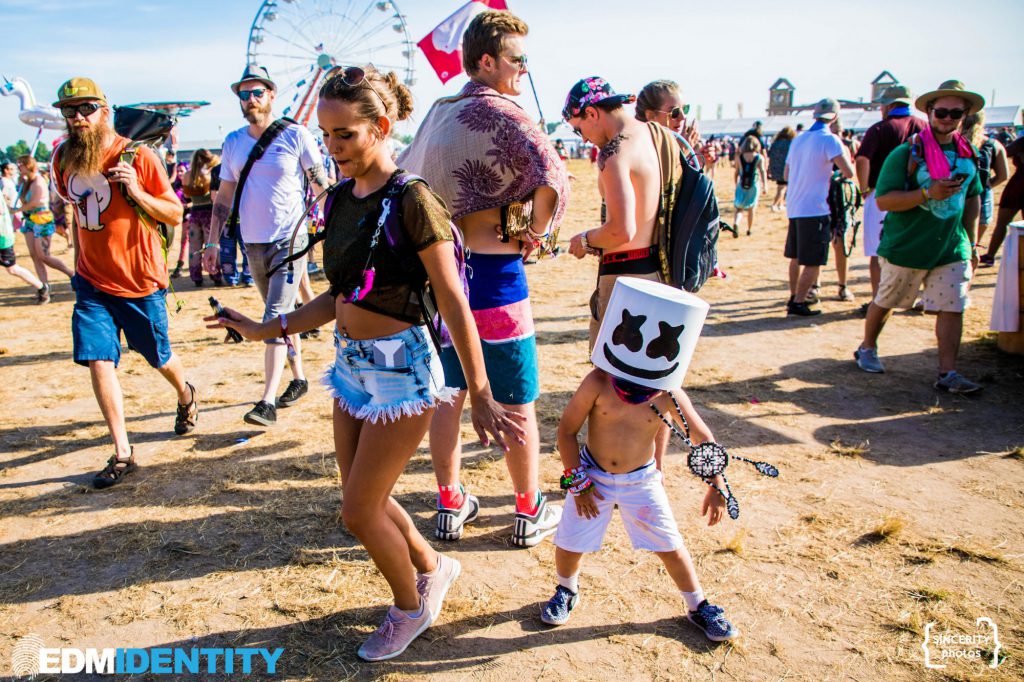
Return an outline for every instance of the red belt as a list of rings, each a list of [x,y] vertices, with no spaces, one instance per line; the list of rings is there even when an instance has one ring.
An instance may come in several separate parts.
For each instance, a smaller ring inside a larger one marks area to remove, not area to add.
[[[601,263],[606,264],[618,263],[644,259],[657,255],[658,249],[655,245],[646,248],[607,253],[602,256]]]

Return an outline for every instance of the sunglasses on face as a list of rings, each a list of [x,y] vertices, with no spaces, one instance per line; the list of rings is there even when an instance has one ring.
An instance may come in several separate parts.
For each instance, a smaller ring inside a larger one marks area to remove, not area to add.
[[[685,104],[681,107],[676,105],[669,110],[653,110],[659,113],[665,113],[669,115],[671,119],[681,119],[690,112],[690,104]]]
[[[102,105],[96,102],[86,102],[76,105],[67,105],[60,108],[61,115],[66,119],[73,119],[78,113],[86,118],[102,108]]]
[[[255,88],[250,90],[239,90],[238,96],[241,101],[249,101],[251,98],[262,99],[267,91],[265,88]]]
[[[346,86],[352,88],[365,84],[378,97],[387,112],[387,105],[382,96],[373,85],[366,77],[366,71],[362,68],[355,66],[338,66],[331,69],[325,77],[324,83],[335,78],[340,78],[342,83]]]
[[[503,58],[507,60],[510,64],[516,67],[521,71],[525,71],[527,69],[528,59],[526,54],[517,56],[509,57],[503,55]]]
[[[953,120],[960,120],[965,114],[967,110],[956,108],[934,108],[932,111],[936,118],[941,120],[944,119],[949,118]]]

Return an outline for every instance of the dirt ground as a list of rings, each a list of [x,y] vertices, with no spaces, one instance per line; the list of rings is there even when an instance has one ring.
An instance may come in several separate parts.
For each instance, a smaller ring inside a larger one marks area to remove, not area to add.
[[[782,476],[772,481],[737,463],[729,471],[743,514],[709,530],[698,516],[704,485],[687,472],[677,443],[667,463],[666,485],[707,593],[743,632],[733,645],[714,645],[684,620],[681,599],[655,556],[631,550],[620,522],[614,521],[603,550],[583,563],[581,604],[566,627],[548,629],[537,615],[555,585],[551,542],[527,551],[509,546],[513,496],[500,453],[468,444],[463,479],[485,509],[460,543],[438,545],[464,566],[437,623],[395,662],[366,664],[354,652],[382,618],[389,592],[358,543],[339,523],[340,492],[333,457],[329,399],[319,386],[267,431],[243,424],[242,416],[262,390],[262,347],[221,345],[221,334],[203,328],[207,295],[254,314],[261,309],[255,289],[194,289],[187,279],[175,280],[185,308],[172,319],[172,339],[200,393],[200,428],[186,438],[173,436],[174,393],[138,354],[126,353],[120,369],[130,432],[142,469],[112,490],[96,492],[87,483],[112,450],[85,371],[71,362],[72,291],[55,275],[54,303],[37,308],[31,291],[9,276],[0,276],[0,369],[6,404],[0,434],[0,675],[11,674],[11,652],[19,638],[34,632],[50,647],[284,647],[277,680],[460,679],[1010,680],[1024,677],[1024,409],[1024,359],[1000,353],[987,327],[996,269],[982,270],[975,282],[961,349],[962,373],[986,385],[978,398],[942,396],[933,391],[936,357],[932,319],[914,312],[894,315],[880,342],[886,375],[864,375],[851,360],[864,326],[856,309],[868,296],[867,266],[859,246],[850,272],[857,303],[838,302],[832,265],[823,274],[824,314],[813,319],[786,318],[785,216],[770,212],[764,196],[752,237],[722,236],[719,257],[729,279],[711,281],[701,292],[712,308],[687,379],[688,390],[720,442],[739,455],[776,463]],[[560,465],[554,446],[559,413],[587,369],[587,304],[597,264],[564,256],[528,267],[542,367],[542,485],[556,500]],[[997,623],[1004,662],[989,670],[992,646],[968,646],[942,670],[925,670],[922,643],[927,622],[935,633],[986,634],[979,616]],[[427,449],[420,447],[394,493],[431,538],[435,485]],[[599,220],[595,173],[587,162],[572,162],[576,181],[562,240]],[[304,347],[307,369],[316,378],[333,357],[327,331]],[[717,173],[722,210],[731,218],[733,178],[723,166]],[[21,263],[31,263],[19,238]],[[56,251],[71,259],[58,237]]]

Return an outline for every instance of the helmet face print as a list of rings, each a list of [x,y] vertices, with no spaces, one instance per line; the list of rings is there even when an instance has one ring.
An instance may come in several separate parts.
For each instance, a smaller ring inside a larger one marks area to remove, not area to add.
[[[651,329],[652,335],[657,334],[649,342],[645,339],[642,329],[647,319],[646,315],[632,315],[629,310],[623,308],[621,321],[613,331],[610,344],[604,344],[603,352],[608,362],[621,372],[636,378],[652,380],[668,377],[678,369],[679,363],[675,361],[681,352],[679,339],[685,329],[686,324],[672,325],[661,320],[657,324],[657,331]],[[631,359],[627,361],[619,357],[611,346],[621,347],[630,353]],[[657,361],[662,359],[672,364],[666,365]],[[642,366],[632,363],[644,363]]]
[[[681,387],[698,341],[709,306],[697,296],[662,283],[633,277],[620,277],[616,281],[604,313],[591,358],[593,363],[613,377],[651,389],[670,390]]]

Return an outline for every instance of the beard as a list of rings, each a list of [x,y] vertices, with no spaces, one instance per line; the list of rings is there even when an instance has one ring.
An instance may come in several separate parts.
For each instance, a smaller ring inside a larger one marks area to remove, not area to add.
[[[242,111],[244,119],[250,123],[258,123],[270,113],[272,108],[272,105],[269,101],[247,109],[243,107]]]
[[[68,138],[62,149],[61,161],[67,173],[89,176],[101,173],[106,150],[106,140],[109,127],[104,120],[90,126],[81,128],[69,127]]]

